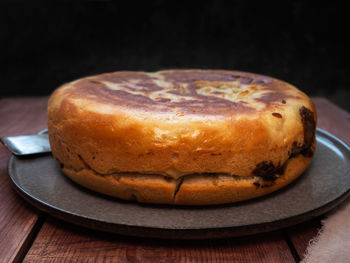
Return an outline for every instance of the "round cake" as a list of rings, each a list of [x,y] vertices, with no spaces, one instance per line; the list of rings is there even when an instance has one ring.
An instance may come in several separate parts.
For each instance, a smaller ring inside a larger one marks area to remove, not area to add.
[[[51,95],[48,106],[48,132],[53,155],[64,173],[75,182],[94,191],[126,200],[134,200],[144,203],[187,205],[205,205],[229,203],[258,197],[275,191],[290,183],[302,174],[311,162],[316,145],[315,134],[317,117],[315,108],[308,96],[290,84],[274,78],[245,72],[218,70],[169,70],[152,73],[124,71],[104,74],[83,78],[63,85]]]

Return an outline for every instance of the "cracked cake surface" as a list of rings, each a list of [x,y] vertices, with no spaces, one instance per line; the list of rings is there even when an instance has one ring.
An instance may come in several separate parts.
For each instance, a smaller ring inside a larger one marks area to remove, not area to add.
[[[316,146],[315,133],[317,117],[315,109],[310,99],[302,92],[292,85],[274,78],[245,72],[220,70],[168,70],[151,73],[124,71],[104,74],[83,78],[63,85],[54,92],[50,98],[48,108],[48,123],[49,137],[53,154],[60,165],[63,172],[75,181],[93,190],[120,198],[142,202],[193,205],[218,204],[238,201],[260,196],[276,190],[288,184],[302,174],[311,161]]]

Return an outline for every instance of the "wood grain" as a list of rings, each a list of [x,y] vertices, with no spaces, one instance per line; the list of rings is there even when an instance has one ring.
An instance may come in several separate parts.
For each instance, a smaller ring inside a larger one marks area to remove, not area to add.
[[[318,114],[318,127],[323,129],[331,133],[350,145],[350,114],[327,100],[322,98],[314,98],[313,100],[315,104]]]
[[[39,213],[15,194],[11,187],[7,171],[7,164],[10,153],[1,143],[0,146],[0,228],[0,262],[12,262],[20,261],[26,251],[31,239],[35,233],[33,231],[39,219]],[[2,99],[0,102],[0,118],[1,122],[0,129],[0,136],[4,136],[18,134],[35,132],[45,127],[45,104],[46,99]]]
[[[291,242],[292,242],[299,259],[303,259],[307,248],[310,242],[313,238],[317,236],[318,233],[321,228],[320,218],[317,218],[310,221],[291,227],[286,230],[287,234],[290,238]]]
[[[327,100],[322,98],[312,98],[317,110],[318,116],[318,127],[323,129],[331,133],[341,139],[349,145],[350,145],[350,114],[335,105],[331,103]],[[303,259],[308,245],[311,239],[315,237],[321,228],[320,219],[324,218],[322,217],[293,227],[287,230],[288,235],[300,259]]]
[[[11,136],[18,135],[35,133],[47,127],[46,122],[46,116],[47,98],[6,98],[1,100],[0,107],[0,118],[1,123],[0,128],[0,136]]]
[[[32,247],[25,258],[24,262],[35,262],[50,261],[54,259],[58,262],[73,262],[77,261],[88,262],[295,262],[285,241],[280,232],[274,232],[267,235],[257,235],[249,237],[230,239],[195,241],[182,241],[149,239],[125,237],[89,230],[59,221],[58,219],[49,218],[48,222],[45,222]]]

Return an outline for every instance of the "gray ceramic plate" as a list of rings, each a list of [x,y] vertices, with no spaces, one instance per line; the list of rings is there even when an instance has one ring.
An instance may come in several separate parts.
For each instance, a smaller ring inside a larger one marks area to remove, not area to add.
[[[297,180],[285,188],[265,197],[228,205],[200,207],[185,207],[146,205],[123,201],[94,193],[79,186],[71,181],[61,173],[51,155],[33,157],[22,159],[12,156],[9,162],[9,175],[17,192],[36,207],[66,221],[76,224],[99,230],[127,235],[146,237],[195,239],[237,236],[269,231],[293,225],[320,215],[332,209],[346,198],[350,193],[350,148],[344,143],[325,131],[317,130],[317,140],[318,144],[314,159],[308,170]]]

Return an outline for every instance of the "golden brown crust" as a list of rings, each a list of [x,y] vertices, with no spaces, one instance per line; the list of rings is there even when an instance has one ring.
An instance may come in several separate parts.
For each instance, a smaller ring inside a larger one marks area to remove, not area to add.
[[[238,199],[253,197],[275,190],[290,182],[285,175],[275,178],[287,162],[292,164],[292,159],[305,159],[303,169],[295,168],[300,174],[307,166],[311,159],[315,146],[316,110],[308,97],[290,84],[268,77],[255,74],[233,71],[183,70],[173,70],[154,73],[132,72],[119,72],[90,77],[66,84],[54,92],[50,99],[48,109],[48,122],[49,136],[53,154],[58,161],[64,165],[63,171],[73,179],[84,185],[83,173],[91,183],[88,187],[94,189],[93,184],[101,185],[101,189],[110,192],[104,184],[106,180],[118,189],[114,195],[128,200],[122,187],[129,189],[144,188],[141,202],[158,202],[152,197],[159,196],[159,203],[194,204],[216,203],[213,199],[209,202],[203,189],[223,197],[216,197],[218,203],[237,201],[232,195],[239,192]],[[269,183],[270,187],[255,188],[243,186],[252,176],[262,178]],[[215,186],[209,178],[213,172],[235,180],[226,180],[223,186]],[[117,187],[110,179],[127,172],[129,176],[119,176],[123,183]],[[174,200],[172,196],[182,177],[184,181]],[[126,182],[131,173],[137,173],[139,179]],[[233,182],[238,178],[245,178],[238,184]],[[158,189],[146,185],[159,185]]]
[[[77,171],[64,166],[62,171],[70,178],[77,183],[94,191],[126,200],[131,200],[146,203],[171,204],[182,205],[206,205],[230,203],[245,200],[262,196],[275,191],[287,185],[299,177],[309,164],[312,158],[306,158],[300,155],[288,161],[284,174],[273,182],[261,182],[257,177],[241,178],[224,175],[189,175],[177,180],[166,178],[160,175],[124,174],[113,174],[105,176],[96,174],[95,172],[89,169],[84,169]]]

